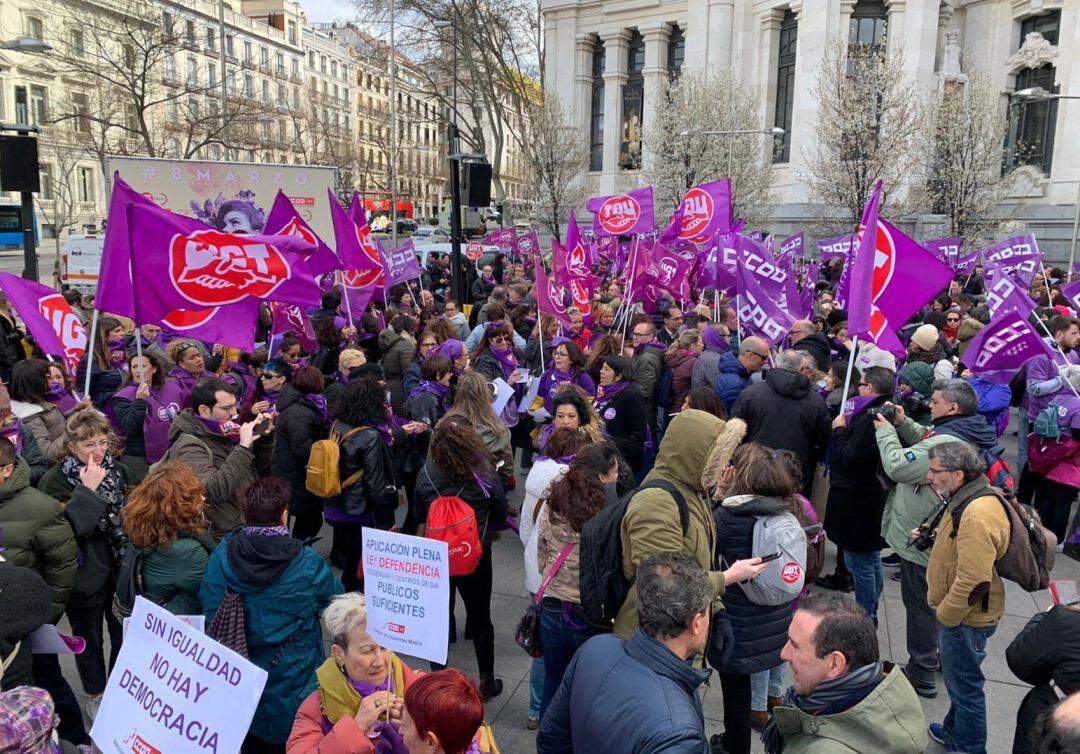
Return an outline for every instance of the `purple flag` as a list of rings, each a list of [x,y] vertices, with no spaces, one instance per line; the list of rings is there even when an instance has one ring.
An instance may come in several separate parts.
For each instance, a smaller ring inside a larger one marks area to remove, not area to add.
[[[371,237],[370,226],[365,223],[361,225],[353,221],[340,206],[332,192],[328,191],[332,224],[334,229],[337,251],[343,268],[349,270],[382,270],[382,261],[378,250]]]
[[[391,239],[379,239],[379,246],[384,262],[387,288],[409,280],[413,280],[420,277],[422,273],[414,248],[412,240],[406,240],[402,245],[394,250]]]
[[[1080,312],[1080,280],[1078,280],[1062,285],[1060,289],[1062,294],[1066,297],[1072,309],[1076,312]]]
[[[245,352],[253,351],[260,302],[257,298],[232,305],[194,310],[181,309],[172,312],[160,321],[162,327],[182,337],[188,337],[239,349]]]
[[[738,255],[738,267],[755,278],[759,287],[767,295],[781,308],[787,310],[785,299],[787,294],[787,273],[775,263],[772,257],[764,247],[747,236],[740,235],[737,240]]]
[[[595,257],[606,259],[613,262],[618,259],[620,248],[618,237],[612,236],[607,236],[592,239],[595,247]]]
[[[995,264],[987,265],[986,281],[987,303],[991,318],[997,318],[1009,312],[1017,312],[1026,319],[1034,309],[1035,303],[1013,279],[1010,275]]]
[[[551,277],[547,273],[539,255],[534,258],[537,307],[540,314],[546,314],[555,317],[563,326],[568,327],[572,324],[566,310],[563,288]]]
[[[587,315],[591,308],[589,303],[592,293],[600,281],[593,275],[588,263],[588,256],[581,238],[573,211],[571,211],[565,247],[552,239],[552,276],[556,284],[571,292],[576,305]]]
[[[497,246],[499,249],[512,250],[517,237],[517,233],[516,228],[511,227],[497,230],[486,235],[483,240],[484,244]]]
[[[972,338],[962,358],[963,363],[977,375],[988,381],[1001,384],[1008,383],[1021,365],[1034,356],[1044,354],[1054,360],[1055,354],[1032,327],[1023,315],[1014,310],[994,319]]]
[[[684,200],[677,208],[665,230],[659,236],[658,241],[662,244],[666,245],[671,244],[679,240],[685,211],[687,205]]]
[[[368,224],[364,207],[358,192],[354,191],[352,196],[348,213],[348,217],[356,226],[364,226]],[[331,203],[339,205],[336,197],[331,196]]]
[[[319,347],[309,318],[299,306],[274,302],[271,305],[273,316],[273,328],[272,335],[277,336],[291,331],[305,351],[313,352]]]
[[[850,255],[852,246],[853,236],[849,234],[819,241],[818,246],[821,261],[828,262],[839,257],[845,259]]]
[[[235,235],[212,229],[191,229],[188,219],[154,206],[130,202],[127,206],[127,229],[132,247],[141,249],[132,259],[136,322],[158,322],[177,309],[198,309],[235,304],[251,299],[271,299],[307,305],[318,303],[320,291],[302,256],[314,248],[299,238],[288,236]]]
[[[732,216],[731,183],[729,177],[692,187],[683,197],[677,215],[679,219],[676,237],[680,240],[688,241],[698,244],[706,243],[718,233],[725,233],[731,230]]]
[[[781,243],[780,250],[780,256],[792,259],[796,257],[802,257],[804,253],[805,235],[804,231],[799,232],[787,238]]]
[[[542,251],[536,231],[528,231],[530,232],[516,238],[514,249],[516,254],[523,256],[534,256],[539,255]]]
[[[625,195],[593,197],[587,201],[587,209],[594,214],[593,232],[596,236],[645,234],[655,231],[653,196],[652,185],[644,188],[630,190]]]
[[[980,250],[975,250],[962,254],[958,257],[954,266],[954,271],[958,274],[966,274],[970,275],[974,270],[975,266],[980,263]]]
[[[647,249],[650,262],[640,279],[649,284],[666,291],[679,301],[688,301],[690,297],[689,277],[696,255],[696,249],[688,254],[683,249],[669,248],[659,242],[642,241],[641,245]]]
[[[776,304],[776,299],[763,290],[759,283],[760,278],[749,269],[746,264],[739,264],[736,269],[738,314],[740,328],[763,338],[775,346],[786,337],[795,319]]]
[[[1035,274],[1042,266],[1042,257],[1035,238],[1031,233],[1013,237],[981,250],[982,260],[986,263],[996,263],[1000,269],[1009,274],[1018,282],[1026,287],[1030,286]]]
[[[316,249],[307,259],[307,264],[310,271],[317,276],[341,267],[341,263],[335,254],[310,227],[296,210],[291,200],[279,189],[265,224],[265,232],[270,235],[285,235],[299,237]],[[332,196],[330,201],[337,203]]]
[[[847,330],[849,337],[870,335],[871,339],[876,340],[875,336],[871,331],[871,316],[874,299],[875,278],[879,263],[885,261],[880,259],[878,250],[882,245],[878,239],[879,231],[879,212],[882,190],[882,184],[879,179],[865,207],[861,221],[857,244],[853,245],[851,255],[845,266],[850,267],[847,302],[848,322]],[[887,272],[891,276],[892,268]]]
[[[962,237],[949,237],[945,238],[932,239],[925,242],[924,247],[955,270],[960,256],[960,249],[964,240]]]
[[[810,262],[807,266],[805,273],[801,297],[803,305],[804,316],[812,310],[816,292],[816,283],[820,270],[820,262]]]
[[[0,272],[0,287],[26,326],[29,333],[43,353],[63,358],[69,375],[75,375],[80,360],[86,352],[88,340],[87,333],[81,321],[61,294],[53,289],[33,281],[25,280],[9,273]]]

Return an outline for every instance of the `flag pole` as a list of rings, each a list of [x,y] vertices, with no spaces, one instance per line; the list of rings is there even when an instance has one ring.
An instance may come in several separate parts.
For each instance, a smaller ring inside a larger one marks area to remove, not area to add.
[[[351,310],[351,304],[346,287],[343,281],[343,271],[338,270],[336,276],[341,287],[345,304],[345,307],[350,327],[355,328],[352,311]]]
[[[93,359],[94,359],[98,325],[99,311],[95,308],[93,312],[91,328],[88,344],[87,355],[87,364],[84,391],[84,395],[90,395],[90,389]]]
[[[843,405],[848,399],[850,384],[853,372],[858,344],[858,336],[852,337],[852,344],[849,353],[849,357],[843,391],[841,401],[841,414],[843,411]]]

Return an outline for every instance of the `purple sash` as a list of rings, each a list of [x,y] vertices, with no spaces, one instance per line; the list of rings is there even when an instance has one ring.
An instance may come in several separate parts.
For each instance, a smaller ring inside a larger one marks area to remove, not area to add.
[[[148,398],[146,412],[143,422],[143,439],[147,462],[154,463],[161,459],[169,447],[169,430],[174,416],[183,408],[182,401],[186,398],[178,381],[169,379],[159,390],[152,389]],[[123,434],[115,415],[111,400],[119,398],[131,401],[135,399],[138,386],[131,383],[116,393],[106,406],[106,413],[117,432]]]

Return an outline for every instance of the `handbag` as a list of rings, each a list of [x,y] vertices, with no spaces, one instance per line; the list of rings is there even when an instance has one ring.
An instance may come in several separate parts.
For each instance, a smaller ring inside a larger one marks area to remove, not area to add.
[[[571,543],[566,545],[554,563],[548,575],[542,583],[533,600],[520,620],[515,631],[515,642],[533,659],[543,657],[540,635],[540,607],[543,596],[550,583],[569,555],[576,543]]]

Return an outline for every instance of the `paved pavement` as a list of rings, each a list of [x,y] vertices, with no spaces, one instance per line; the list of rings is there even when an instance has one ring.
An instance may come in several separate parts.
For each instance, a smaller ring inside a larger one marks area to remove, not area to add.
[[[516,536],[508,530],[494,545],[494,585],[491,609],[496,632],[496,673],[505,683],[503,694],[487,704],[487,720],[491,722],[503,754],[520,754],[535,751],[535,732],[526,729],[531,659],[513,642],[514,628],[529,603],[523,580],[522,546]],[[1029,687],[1016,679],[1005,663],[1005,649],[1033,615],[1051,605],[1049,592],[1027,593],[1011,582],[1007,582],[1006,614],[989,644],[988,656],[983,666],[987,679],[989,734],[988,753],[1005,754],[1011,750],[1017,708]],[[898,583],[888,578],[893,569],[886,569],[885,587],[879,614],[879,637],[883,659],[902,664],[907,660],[905,645],[905,615]],[[449,664],[475,675],[476,667],[472,645],[461,638],[461,629],[465,623],[464,608],[457,600],[458,642],[450,645]],[[719,683],[715,676],[703,693],[707,734],[721,732],[723,725],[723,708]],[[939,696],[933,700],[921,700],[927,721],[941,721],[948,707],[948,697],[939,677]],[[1080,563],[1058,555],[1053,577],[1060,579],[1080,579]],[[73,662],[69,655],[63,662],[65,673],[85,704]],[[315,548],[325,556],[329,550],[330,532],[327,526]],[[524,484],[519,481],[516,491],[511,494],[511,505],[517,508],[523,496]],[[1008,434],[1003,440],[1010,449],[1009,462],[1014,460],[1016,439]],[[427,661],[405,658],[411,667],[427,670]],[[944,749],[931,741],[927,754],[940,754]],[[835,553],[830,544],[830,555],[825,572],[831,572]],[[755,735],[753,750],[755,754],[764,751]]]

